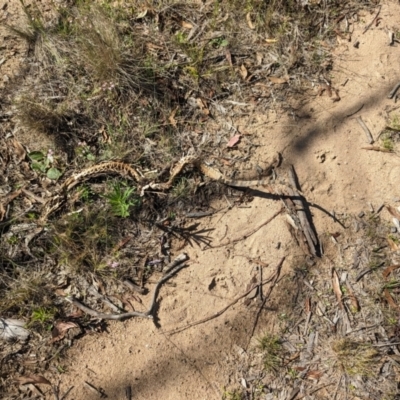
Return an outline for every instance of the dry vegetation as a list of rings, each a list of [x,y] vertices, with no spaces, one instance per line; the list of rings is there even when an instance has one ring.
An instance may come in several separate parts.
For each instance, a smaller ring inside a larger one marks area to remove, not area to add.
[[[209,133],[219,116],[227,114],[231,102],[251,102],[258,108],[273,106],[288,107],[284,100],[288,96],[298,97],[312,85],[328,79],[332,62],[329,49],[334,46],[337,35],[348,36],[343,18],[355,18],[360,8],[373,6],[374,2],[320,1],[212,1],[195,3],[174,1],[146,2],[76,0],[66,2],[54,10],[56,17],[48,18],[35,5],[25,6],[26,22],[25,26],[10,26],[11,30],[29,43],[30,51],[24,74],[1,101],[2,110],[12,110],[5,124],[29,132],[48,135],[56,144],[56,148],[21,149],[25,153],[19,160],[15,149],[7,145],[8,168],[3,183],[13,192],[23,187],[42,200],[74,171],[107,160],[118,159],[139,168],[147,180],[165,181],[171,165],[184,154],[197,154],[218,166],[241,167],[256,144],[247,139],[241,151],[234,149],[228,152],[225,145],[232,135],[227,127],[216,134]],[[28,249],[24,244],[40,212],[41,202],[19,197],[13,201],[1,223],[0,317],[25,319],[28,328],[48,338],[49,330],[53,330],[54,345],[49,351],[44,339],[37,338],[10,351],[9,345],[2,345],[0,391],[10,390],[9,382],[15,371],[28,373],[18,355],[30,353],[31,346],[37,347],[37,357],[42,359],[33,372],[38,373],[54,361],[61,374],[63,365],[57,356],[86,330],[102,329],[102,323],[95,323],[83,314],[72,315],[62,296],[72,294],[98,309],[97,299],[89,293],[92,287],[110,297],[117,310],[126,309],[124,279],[129,278],[143,284],[160,265],[168,264],[171,237],[186,242],[206,241],[207,232],[198,232],[184,218],[186,212],[207,210],[210,200],[228,191],[216,182],[206,182],[196,169],[188,167],[169,193],[148,193],[142,198],[135,187],[119,178],[103,177],[77,187],[62,210],[48,221],[45,232],[31,240]],[[388,306],[398,295],[398,270],[393,270],[391,280],[386,283],[380,272],[388,263],[387,240],[396,251],[399,239],[380,223],[378,215],[362,219],[342,216],[346,225],[356,224],[358,228],[354,235],[363,239],[362,243],[347,251],[339,264],[332,262],[331,268],[341,274],[336,291],[314,271],[295,265],[292,278],[308,284],[299,286],[299,298],[287,303],[279,337],[267,335],[257,341],[249,359],[237,360],[245,374],[258,377],[239,388],[226,389],[225,399],[264,398],[285,392],[287,383],[299,380],[305,388],[319,380],[319,387],[338,392],[339,381],[348,393],[355,393],[362,398],[395,398],[397,388],[390,381],[392,364],[398,364],[398,349],[389,341],[398,342],[398,317]],[[362,278],[354,276],[343,267],[355,251],[371,278],[361,287]],[[73,321],[67,336],[57,331],[57,321]],[[380,139],[386,149],[392,149],[392,137],[389,132]],[[351,318],[353,326],[336,326],[339,313],[342,321]],[[315,305],[307,301],[310,290],[319,299]],[[307,322],[309,312],[316,312],[319,317]]]

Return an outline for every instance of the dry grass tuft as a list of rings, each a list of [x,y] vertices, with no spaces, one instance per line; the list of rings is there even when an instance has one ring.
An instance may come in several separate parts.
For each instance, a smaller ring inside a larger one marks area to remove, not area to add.
[[[370,343],[358,342],[347,338],[343,338],[333,342],[332,348],[336,355],[338,362],[345,373],[349,375],[370,376],[376,374],[376,368],[379,357],[379,352]]]

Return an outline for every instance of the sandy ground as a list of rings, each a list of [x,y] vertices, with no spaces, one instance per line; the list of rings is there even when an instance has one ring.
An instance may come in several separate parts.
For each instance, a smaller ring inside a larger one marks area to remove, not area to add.
[[[85,386],[85,381],[104,390],[109,399],[124,399],[126,386],[131,386],[133,399],[219,399],[226,385],[237,383],[237,353],[249,347],[250,337],[257,307],[239,302],[218,318],[173,335],[169,331],[213,314],[223,308],[245,290],[252,277],[260,272],[248,258],[259,259],[270,266],[262,268],[264,276],[268,276],[281,258],[286,257],[283,274],[289,277],[291,269],[303,260],[286,227],[284,215],[280,215],[252,236],[234,245],[208,250],[197,247],[184,249],[190,257],[190,264],[161,289],[159,300],[159,328],[150,320],[133,319],[122,323],[110,323],[108,332],[85,336],[75,344],[64,361],[66,373],[60,376],[62,391],[74,386],[67,399],[94,399],[100,397]],[[380,23],[362,34],[365,24],[374,17],[366,13],[352,37],[352,42],[342,41],[334,51],[333,86],[338,89],[341,100],[335,103],[326,93],[319,97],[316,88],[312,95],[308,93],[294,115],[286,116],[278,107],[260,115],[246,106],[241,110],[249,116],[232,121],[233,125],[249,134],[261,145],[254,154],[255,162],[268,160],[278,151],[282,153],[284,162],[278,172],[284,176],[289,164],[295,165],[305,198],[318,206],[312,208],[315,226],[321,239],[328,232],[343,231],[324,211],[340,213],[356,213],[400,198],[399,180],[400,160],[397,152],[392,154],[361,149],[369,144],[355,117],[361,116],[375,139],[398,106],[387,94],[400,79],[400,43],[388,46],[388,31],[399,30],[399,3],[383,2]],[[217,244],[224,238],[234,239],[274,214],[282,205],[278,202],[259,195],[245,207],[238,208],[201,220],[203,228],[212,228],[213,243]],[[290,306],[292,281],[283,279],[277,286],[257,328],[257,333],[278,331],[280,316]],[[10,73],[6,62],[0,68],[0,77]],[[357,39],[360,43],[358,49],[352,46]],[[299,101],[288,99],[295,107]],[[149,301],[150,294],[142,300]],[[362,107],[358,113],[348,116]]]
[[[263,271],[265,277],[282,256],[286,256],[285,271],[289,271],[299,258],[284,223],[285,217],[281,216],[249,238],[234,245],[219,249],[202,250],[197,248],[186,249],[193,263],[172,280],[178,286],[162,288],[159,314],[161,329],[156,328],[151,321],[133,320],[120,324],[111,324],[109,333],[83,338],[69,353],[68,372],[62,380],[64,386],[74,385],[73,399],[94,398],[84,387],[83,381],[89,381],[105,390],[110,398],[123,398],[125,387],[131,385],[134,399],[195,399],[220,398],[224,385],[235,382],[235,353],[240,348],[247,348],[255,311],[239,303],[219,318],[171,336],[164,332],[210,315],[219,310],[244,291],[256,269],[244,256],[257,258],[269,264]],[[388,114],[398,106],[386,96],[399,80],[400,45],[388,46],[388,30],[399,29],[399,22],[395,15],[400,15],[399,4],[383,3],[380,25],[362,34],[363,24],[358,27],[351,43],[343,41],[334,52],[333,86],[339,90],[341,101],[335,102],[327,95],[308,97],[294,116],[286,116],[272,110],[265,114],[250,113],[248,118],[234,121],[234,125],[257,138],[262,145],[254,156],[255,160],[266,161],[277,151],[282,152],[284,161],[282,174],[290,163],[295,166],[306,198],[321,208],[313,208],[315,225],[321,238],[324,233],[342,231],[323,210],[339,213],[356,213],[395,200],[400,195],[399,184],[400,160],[398,155],[364,150],[367,145],[366,137],[355,118],[361,116],[375,139],[386,124]],[[203,221],[203,227],[213,228],[212,236],[217,244],[227,231],[226,238],[234,238],[271,215],[280,207],[280,203],[257,196],[248,208],[235,208],[222,216],[218,215]],[[284,292],[290,291],[290,285],[283,281],[275,291],[275,300],[269,304],[259,329],[273,332],[279,324],[277,320],[283,308],[281,300]],[[357,37],[360,42],[359,49],[352,46]],[[369,21],[372,16],[366,15],[364,20]],[[363,106],[354,116],[348,116]]]

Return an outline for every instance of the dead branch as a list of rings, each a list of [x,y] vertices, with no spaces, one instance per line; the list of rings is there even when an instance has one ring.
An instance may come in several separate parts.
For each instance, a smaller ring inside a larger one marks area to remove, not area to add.
[[[392,89],[387,97],[389,98],[387,99],[392,99],[396,94],[396,93],[400,87],[400,82],[396,84],[393,89]]]
[[[382,6],[380,5],[376,14],[374,18],[365,28],[363,32],[364,35],[370,28],[377,19],[380,13],[381,9]]]
[[[366,135],[368,143],[371,144],[375,143],[374,142],[374,140],[370,131],[364,122],[361,117],[357,117],[356,120],[364,131]]]
[[[102,313],[94,310],[86,306],[72,296],[65,297],[65,300],[69,302],[86,313],[94,317],[99,319],[112,320],[116,320],[121,321],[133,317],[138,317],[152,319],[154,318],[153,313],[154,308],[156,301],[157,296],[160,286],[174,275],[180,270],[187,265],[183,264],[189,257],[184,253],[182,253],[167,267],[168,273],[161,278],[156,285],[154,289],[151,303],[148,311],[142,312],[137,312],[137,311],[118,314],[112,314]]]
[[[306,205],[301,196],[298,190],[295,173],[293,165],[289,169],[289,181],[292,187],[293,188],[288,188],[289,192],[293,197],[292,201],[293,201],[296,207],[296,211],[299,219],[300,224],[305,236],[311,253],[315,256],[318,254],[317,250],[318,240],[314,231],[310,224],[305,211],[306,209]]]
[[[281,268],[285,259],[285,257],[283,257],[280,261],[275,269],[274,276],[272,277],[272,281],[271,285],[270,285],[267,293],[264,297],[262,302],[257,312],[256,317],[254,321],[253,327],[250,335],[250,339],[248,345],[250,344],[251,339],[253,336],[258,323],[259,318],[268,298],[270,297],[272,291],[275,286],[278,279],[279,279]],[[262,284],[260,284],[260,291],[262,294]]]

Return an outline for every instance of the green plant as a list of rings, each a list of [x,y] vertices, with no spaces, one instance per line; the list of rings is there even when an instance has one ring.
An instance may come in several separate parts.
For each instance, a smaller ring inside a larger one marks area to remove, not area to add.
[[[58,169],[52,166],[54,162],[54,159],[52,150],[49,150],[46,155],[39,151],[35,151],[27,154],[31,161],[31,167],[33,170],[45,173],[48,178],[53,180],[57,180],[61,175],[61,171]]]
[[[274,335],[268,333],[263,336],[257,339],[258,345],[257,347],[262,351],[263,357],[263,361],[264,369],[268,372],[276,372],[281,364],[282,359],[281,354],[283,350],[282,345],[278,337]]]
[[[13,245],[17,244],[19,240],[17,236],[13,235],[12,236],[7,239],[9,240],[7,240],[9,244]]]
[[[389,233],[388,238],[391,240],[396,244],[398,245],[400,243],[399,238],[391,234],[390,235]]]
[[[87,203],[89,203],[93,193],[90,186],[88,185],[82,185],[79,189],[80,198],[82,202]]]
[[[31,319],[28,325],[29,326],[35,323],[39,323],[39,324],[43,325],[47,322],[54,320],[54,319],[56,312],[55,308],[47,309],[43,307],[38,307],[37,309],[33,310],[31,317]]]
[[[391,118],[389,124],[391,128],[398,130],[400,130],[400,116],[398,114],[394,114]]]
[[[91,151],[89,146],[86,145],[86,143],[79,143],[78,147],[75,150],[75,151],[77,155],[85,158],[89,161],[95,161],[96,157],[95,156]]]
[[[135,187],[128,188],[124,184],[116,183],[112,185],[112,192],[109,194],[103,196],[107,198],[112,210],[113,214],[117,216],[125,218],[129,216],[129,209],[132,207],[138,207],[140,204],[140,199],[132,196],[136,189]],[[123,186],[126,187],[124,190]]]
[[[394,144],[392,138],[388,136],[382,139],[382,145],[386,150],[393,151],[394,149]]]
[[[172,190],[172,193],[175,198],[180,198],[185,197],[189,194],[190,190],[190,186],[188,180],[185,178],[181,178],[174,186]]]

